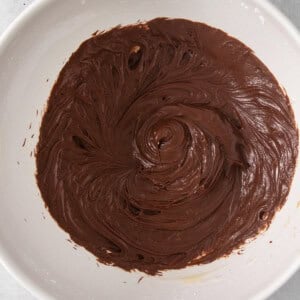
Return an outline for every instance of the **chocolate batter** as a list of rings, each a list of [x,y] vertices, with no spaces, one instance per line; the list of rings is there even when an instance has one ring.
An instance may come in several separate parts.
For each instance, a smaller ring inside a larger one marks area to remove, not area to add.
[[[151,274],[167,269],[174,269],[201,263],[207,263],[228,254],[269,225],[275,213],[285,202],[294,172],[297,153],[298,136],[293,114],[288,98],[266,66],[244,44],[221,31],[203,24],[180,19],[168,19],[158,18],[143,24],[116,28],[96,35],[85,41],[71,57],[62,70],[49,98],[47,110],[43,118],[37,150],[37,180],[43,198],[51,214],[62,228],[69,233],[72,239],[96,255],[101,262],[118,266],[126,270],[136,269]]]

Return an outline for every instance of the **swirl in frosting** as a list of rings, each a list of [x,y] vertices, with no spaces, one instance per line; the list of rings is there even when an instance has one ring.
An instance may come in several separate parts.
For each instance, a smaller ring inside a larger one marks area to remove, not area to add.
[[[297,153],[298,135],[289,99],[265,65],[244,44],[221,31],[203,24],[181,19],[166,19],[160,18],[141,24],[116,28],[96,35],[85,41],[71,57],[60,73],[49,99],[47,110],[43,118],[37,150],[37,181],[43,198],[52,216],[74,241],[96,255],[101,262],[118,266],[126,270],[139,270],[153,275],[167,269],[176,269],[191,265],[209,262],[228,254],[269,225],[275,213],[285,202],[294,172]]]

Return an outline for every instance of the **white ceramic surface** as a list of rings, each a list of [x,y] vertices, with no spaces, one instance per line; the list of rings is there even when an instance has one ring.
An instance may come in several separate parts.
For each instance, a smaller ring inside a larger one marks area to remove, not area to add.
[[[127,273],[120,269],[96,264],[95,258],[86,251],[67,242],[68,235],[59,228],[45,209],[37,188],[34,175],[35,169],[34,157],[29,155],[36,145],[42,112],[52,85],[65,61],[81,42],[98,29],[107,29],[115,25],[133,23],[139,19],[146,20],[158,16],[181,17],[204,22],[221,29],[238,38],[250,46],[272,71],[286,89],[292,101],[297,120],[300,120],[300,38],[286,19],[265,1],[253,0],[244,1],[234,0],[157,0],[153,1],[135,0],[104,1],[100,0],[43,0],[36,3],[15,21],[0,41],[0,199],[0,256],[3,263],[37,296],[44,299],[143,299],[235,299],[264,298],[287,279],[296,269],[300,262],[300,189],[295,182],[300,182],[300,168],[298,168],[287,204],[276,216],[269,230],[244,247],[243,255],[234,254],[211,264],[167,272],[162,277],[149,277],[139,273]],[[137,283],[142,275],[144,280]],[[22,148],[25,137],[27,142]]]

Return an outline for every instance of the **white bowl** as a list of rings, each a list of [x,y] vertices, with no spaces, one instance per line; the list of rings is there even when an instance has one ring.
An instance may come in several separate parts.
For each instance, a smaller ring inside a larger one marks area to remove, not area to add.
[[[287,203],[276,216],[269,230],[245,246],[242,255],[233,254],[212,263],[164,273],[162,277],[151,277],[138,273],[128,273],[116,267],[97,265],[95,257],[79,246],[74,248],[68,240],[68,235],[58,227],[45,208],[37,187],[35,177],[35,158],[29,155],[36,145],[42,113],[52,86],[60,70],[72,52],[97,29],[108,29],[114,25],[133,23],[139,19],[146,20],[160,16],[181,17],[203,22],[219,28],[238,38],[253,49],[286,89],[291,99],[297,120],[300,120],[300,40],[295,29],[278,11],[265,1],[193,0],[134,0],[130,1],[74,0],[56,1],[46,0],[37,2],[18,18],[0,40],[0,193],[0,254],[3,264],[30,290],[40,298],[47,299],[128,299],[233,299],[264,298],[281,285],[297,268],[300,262],[300,188],[300,171],[299,164]],[[137,283],[142,275],[144,280]],[[22,148],[25,137],[27,142]]]

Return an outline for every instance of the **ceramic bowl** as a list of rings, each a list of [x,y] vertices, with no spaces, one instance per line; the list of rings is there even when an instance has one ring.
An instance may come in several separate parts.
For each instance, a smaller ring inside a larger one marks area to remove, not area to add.
[[[243,248],[242,255],[236,253],[209,264],[191,267],[181,270],[165,272],[162,276],[150,277],[138,272],[128,273],[119,268],[97,264],[95,257],[84,249],[67,241],[68,236],[51,217],[45,207],[36,184],[34,150],[37,142],[42,114],[53,84],[65,62],[82,41],[90,37],[97,29],[104,30],[119,24],[128,24],[161,16],[185,18],[206,23],[223,30],[242,41],[255,51],[256,55],[266,64],[284,87],[289,95],[298,121],[300,120],[300,41],[298,33],[285,17],[266,1],[258,0],[184,0],[118,0],[114,1],[94,0],[45,0],[36,2],[13,23],[0,40],[0,222],[0,255],[2,263],[35,295],[41,299],[228,299],[258,299],[266,297],[288,279],[300,263],[300,172],[299,163],[286,205],[275,217],[269,229]]]

